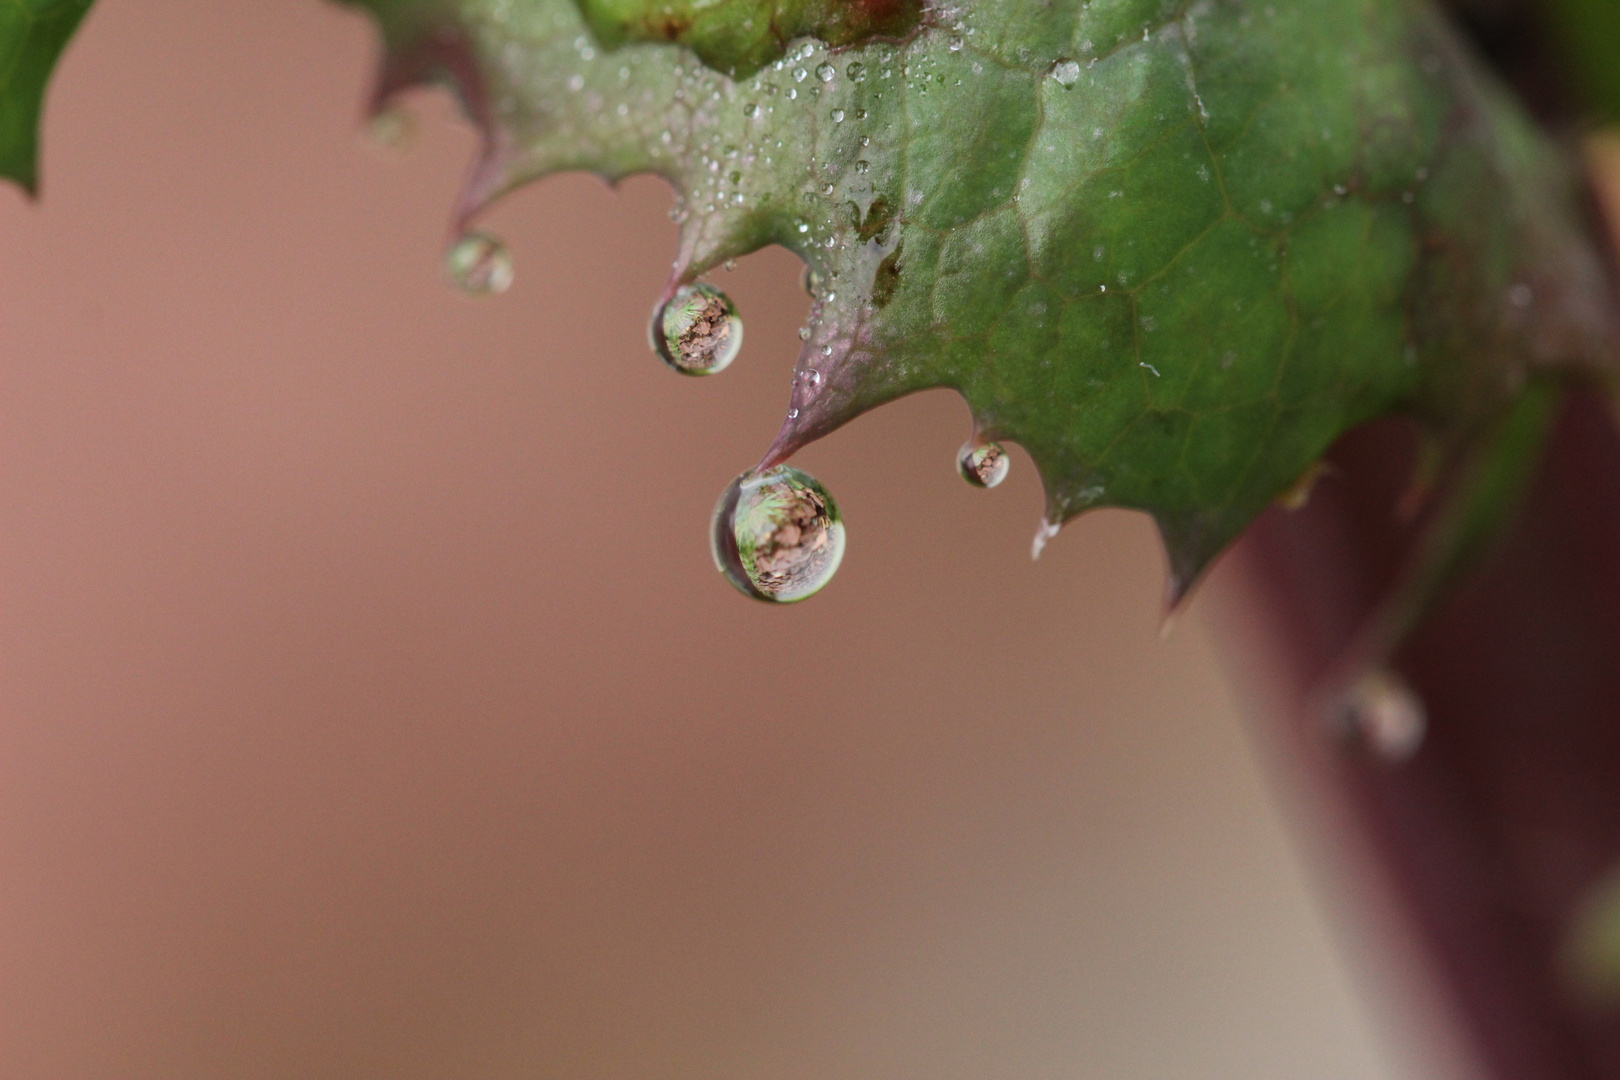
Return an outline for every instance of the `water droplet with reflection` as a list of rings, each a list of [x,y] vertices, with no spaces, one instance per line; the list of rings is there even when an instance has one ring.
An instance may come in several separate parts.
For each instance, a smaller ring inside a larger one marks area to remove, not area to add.
[[[487,233],[469,232],[462,236],[447,252],[445,265],[447,275],[455,286],[466,295],[477,297],[489,296],[505,292],[513,282],[513,268],[510,253],[503,242]]]
[[[962,477],[975,487],[992,488],[1001,483],[1007,476],[1010,466],[1010,458],[1000,443],[970,441],[961,447],[957,460],[958,469]]]
[[[726,294],[710,285],[700,282],[682,285],[654,315],[651,328],[652,343],[657,354],[676,371],[693,376],[714,374],[729,366],[740,350],[743,336],[743,325],[734,305]]]
[[[836,503],[824,487],[806,472],[785,465],[758,472],[744,473],[729,485],[717,503],[711,529],[711,549],[717,567],[737,589],[756,599],[777,603],[789,603],[805,599],[821,589],[835,574],[844,553],[845,531]]]

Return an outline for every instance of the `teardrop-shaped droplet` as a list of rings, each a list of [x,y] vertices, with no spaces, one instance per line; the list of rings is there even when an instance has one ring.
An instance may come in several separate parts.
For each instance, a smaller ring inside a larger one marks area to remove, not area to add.
[[[488,296],[505,292],[513,282],[513,268],[510,254],[504,243],[497,238],[483,232],[469,232],[461,237],[449,250],[446,257],[446,271],[452,283],[466,295],[477,297]]]
[[[651,334],[654,349],[661,358],[678,372],[694,376],[714,374],[728,366],[736,356],[742,344],[743,324],[731,300],[721,291],[705,283],[693,283],[680,286],[673,296],[654,315]]]
[[[787,466],[778,466],[764,471],[744,473],[729,485],[716,505],[711,534],[711,548],[716,565],[741,592],[760,600],[787,604],[810,597],[826,584],[836,572],[845,550],[845,530],[836,504],[825,488],[806,472]]]
[[[993,488],[1006,479],[1010,466],[1010,458],[1000,443],[968,441],[959,451],[957,462],[960,474],[969,483],[980,488]]]

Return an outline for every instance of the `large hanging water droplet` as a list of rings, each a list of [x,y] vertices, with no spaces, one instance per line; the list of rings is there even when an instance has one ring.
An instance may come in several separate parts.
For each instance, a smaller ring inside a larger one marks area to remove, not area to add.
[[[1007,476],[1010,466],[1010,458],[1000,443],[970,441],[961,447],[957,459],[958,469],[962,477],[975,487],[992,488],[1001,483]]]
[[[766,602],[787,603],[805,599],[821,589],[833,576],[842,560],[845,544],[844,527],[836,504],[824,487],[810,475],[789,466],[779,466],[760,472],[745,473],[730,484],[717,503],[711,529],[711,548],[717,568],[743,593]]]
[[[469,232],[461,237],[449,250],[446,256],[446,271],[453,284],[464,293],[470,296],[480,297],[502,293],[511,286],[513,278],[513,268],[510,253],[502,241],[488,234],[480,232]]]
[[[678,372],[694,376],[714,374],[729,366],[742,345],[743,325],[734,305],[727,295],[707,283],[683,284],[654,315],[651,334],[654,349],[661,358]]]

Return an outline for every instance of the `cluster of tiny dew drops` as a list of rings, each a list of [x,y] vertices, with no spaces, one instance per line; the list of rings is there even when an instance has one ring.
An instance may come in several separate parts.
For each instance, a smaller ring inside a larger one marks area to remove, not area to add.
[[[744,472],[729,484],[718,501],[711,524],[711,553],[720,572],[745,595],[767,602],[792,603],[812,596],[832,578],[843,557],[846,533],[838,506],[826,488],[811,475],[790,466],[779,466]],[[648,332],[653,350],[672,370],[687,376],[710,376],[728,367],[741,349],[744,325],[732,300],[722,291],[702,281],[683,284],[653,313]],[[503,241],[486,233],[471,230],[456,240],[446,252],[445,271],[451,282],[467,296],[484,297],[506,292],[514,280],[511,256]],[[972,440],[959,451],[956,465],[963,478],[978,488],[995,487],[1007,476],[1010,460],[999,443]]]

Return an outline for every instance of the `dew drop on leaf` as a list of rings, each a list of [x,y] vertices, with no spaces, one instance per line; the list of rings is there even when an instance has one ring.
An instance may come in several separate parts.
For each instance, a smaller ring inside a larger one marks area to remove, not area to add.
[[[1071,59],[1064,58],[1055,62],[1050,70],[1050,77],[1061,86],[1065,88],[1073,87],[1078,81],[1081,71],[1079,63]]]
[[[513,282],[513,267],[510,253],[503,242],[487,233],[469,232],[461,237],[447,252],[445,264],[446,273],[454,285],[466,295],[477,297],[489,296],[505,292]]]
[[[970,441],[961,447],[957,459],[958,470],[963,479],[975,487],[992,488],[1000,484],[1007,476],[1010,466],[1010,459],[1002,446],[995,442]]]
[[[743,324],[730,297],[712,286],[700,282],[682,285],[654,315],[650,334],[655,352],[676,371],[689,375],[709,375],[721,371],[734,360],[742,344]]]
[[[835,78],[836,71],[832,64],[827,62],[823,62],[815,69],[817,77],[823,82],[830,82]]]
[[[835,574],[844,553],[845,533],[837,505],[823,486],[810,475],[790,466],[778,466],[765,471],[744,473],[729,485],[717,503],[711,531],[711,549],[717,567],[735,587],[747,595],[767,602],[788,603],[804,599],[820,590]]]

